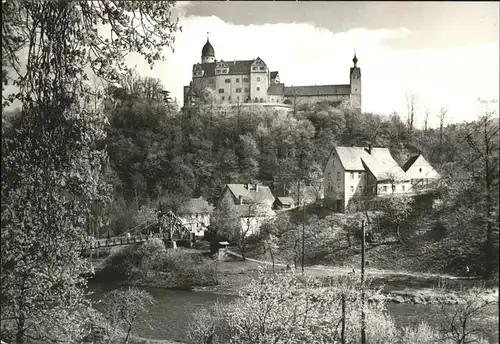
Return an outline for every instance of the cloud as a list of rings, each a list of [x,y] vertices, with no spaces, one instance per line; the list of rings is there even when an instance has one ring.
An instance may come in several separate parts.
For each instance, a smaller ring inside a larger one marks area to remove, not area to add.
[[[406,116],[405,91],[411,90],[419,94],[421,100],[420,113],[422,118],[424,106],[433,110],[447,105],[455,121],[475,119],[474,107],[477,97],[498,98],[499,70],[498,44],[431,49],[393,50],[388,43],[391,39],[400,38],[411,39],[413,32],[406,28],[372,30],[361,28],[335,34],[326,29],[307,23],[287,23],[256,25],[235,25],[227,23],[215,16],[205,17],[188,16],[180,20],[184,31],[176,34],[175,53],[165,50],[166,62],[158,63],[153,70],[149,70],[148,65],[135,55],[129,58],[129,64],[136,64],[141,74],[160,78],[182,105],[183,86],[189,84],[193,64],[199,62],[202,47],[206,40],[206,32],[210,30],[210,40],[215,50],[216,58],[228,61],[261,57],[271,69],[279,71],[282,82],[289,85],[349,84],[349,69],[352,65],[353,52],[355,48],[359,59],[358,65],[362,68],[363,110],[387,114],[395,110]]]

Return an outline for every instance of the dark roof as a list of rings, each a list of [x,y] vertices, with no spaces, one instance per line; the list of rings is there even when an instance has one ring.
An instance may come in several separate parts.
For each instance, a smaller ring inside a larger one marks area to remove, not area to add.
[[[270,78],[271,80],[275,79],[278,74],[278,72],[276,71],[272,71],[274,72],[270,72]]]
[[[296,86],[284,87],[284,92],[285,96],[304,96],[327,95],[349,95],[351,92],[351,85],[315,85],[313,86]]]
[[[271,83],[267,91],[268,95],[283,95],[284,93],[284,84],[282,83],[277,84],[275,83]]]
[[[245,186],[245,184],[227,184],[227,186],[237,200],[241,195],[243,198],[243,202],[251,202],[262,203],[267,202],[271,204],[274,202],[274,197],[269,187],[265,186],[258,186],[258,192],[255,191],[255,189],[248,190]]]
[[[418,158],[420,156],[419,154],[414,156],[413,156],[408,159],[408,160],[404,165],[402,169],[406,172],[413,164]]]
[[[202,49],[202,57],[205,56],[215,56],[214,48],[213,47],[210,43],[207,37],[207,41],[205,44]]]
[[[217,63],[222,62],[226,64],[229,69],[228,74],[223,74],[226,75],[245,74],[249,74],[251,66],[254,60],[241,60],[239,61],[234,61],[228,62],[224,61],[220,61],[212,63],[205,63],[201,64],[201,67],[204,71],[204,76],[214,76]],[[195,66],[197,65],[193,65],[193,67]]]
[[[182,204],[179,208],[178,213],[181,214],[202,214],[211,213],[213,210],[213,206],[209,204],[206,200],[201,197],[199,198],[190,199]]]

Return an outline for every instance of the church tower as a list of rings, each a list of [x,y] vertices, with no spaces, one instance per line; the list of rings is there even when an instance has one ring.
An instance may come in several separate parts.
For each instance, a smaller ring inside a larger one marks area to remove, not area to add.
[[[350,68],[350,78],[351,94],[350,98],[352,106],[361,110],[361,71],[357,64],[358,60],[355,51],[353,61],[353,67]]]
[[[207,63],[214,63],[215,61],[215,55],[213,46],[210,44],[208,34],[207,32],[207,41],[205,45],[204,45],[202,49],[201,62],[202,64]]]

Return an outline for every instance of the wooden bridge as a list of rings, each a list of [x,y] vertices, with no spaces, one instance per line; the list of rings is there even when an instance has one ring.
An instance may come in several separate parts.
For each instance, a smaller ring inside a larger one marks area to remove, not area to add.
[[[131,229],[130,231],[119,236],[107,238],[95,239],[90,243],[90,249],[95,249],[134,244],[144,242],[152,238],[159,238],[165,240],[174,242],[179,241],[186,241],[193,242],[195,239],[195,235],[185,226],[180,218],[171,211],[160,217],[159,221],[143,223]]]

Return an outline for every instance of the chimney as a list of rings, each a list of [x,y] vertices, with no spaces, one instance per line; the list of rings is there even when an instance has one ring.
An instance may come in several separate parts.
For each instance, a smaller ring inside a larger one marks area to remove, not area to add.
[[[239,198],[239,204],[242,205],[243,203],[243,196],[240,195]]]
[[[258,184],[255,184],[255,192],[257,193],[258,192],[258,188],[259,188]]]
[[[368,152],[371,156],[372,149],[372,145],[370,142],[368,145]]]

